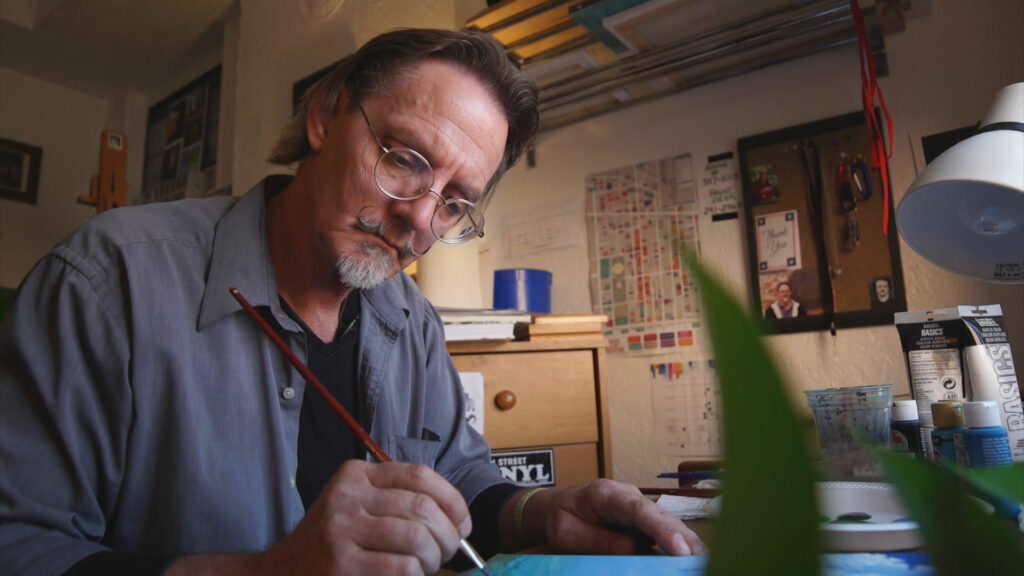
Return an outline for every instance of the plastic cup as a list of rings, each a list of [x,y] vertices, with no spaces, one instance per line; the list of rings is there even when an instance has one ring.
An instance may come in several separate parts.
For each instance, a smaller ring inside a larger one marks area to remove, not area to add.
[[[859,439],[887,449],[890,436],[890,421],[893,385],[873,385],[804,391],[812,412],[824,465],[824,474],[827,480],[858,480],[863,481],[882,480],[883,474],[880,465],[861,444]]]

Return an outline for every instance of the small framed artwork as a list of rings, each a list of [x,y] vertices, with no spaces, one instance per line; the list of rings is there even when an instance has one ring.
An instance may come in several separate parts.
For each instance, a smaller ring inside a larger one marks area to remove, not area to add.
[[[112,131],[107,133],[107,148],[119,151],[123,149],[123,135]]]
[[[6,139],[0,138],[0,199],[6,199],[35,204],[37,200],[38,186],[41,166],[42,148]]]

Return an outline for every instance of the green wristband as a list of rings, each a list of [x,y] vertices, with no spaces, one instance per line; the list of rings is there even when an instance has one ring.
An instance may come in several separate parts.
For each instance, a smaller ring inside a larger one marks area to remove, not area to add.
[[[517,536],[522,543],[526,546],[530,545],[530,541],[527,537],[523,521],[523,515],[524,509],[528,501],[537,493],[546,488],[538,487],[529,490],[522,494],[515,505],[514,516],[514,523]]]

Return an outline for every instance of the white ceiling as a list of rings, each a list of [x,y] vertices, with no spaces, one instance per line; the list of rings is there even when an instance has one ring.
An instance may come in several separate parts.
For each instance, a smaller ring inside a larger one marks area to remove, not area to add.
[[[1,0],[0,5],[0,66],[105,98],[111,98],[128,89],[147,93],[159,87],[167,76],[203,56],[220,50],[222,34],[221,22],[238,0]]]

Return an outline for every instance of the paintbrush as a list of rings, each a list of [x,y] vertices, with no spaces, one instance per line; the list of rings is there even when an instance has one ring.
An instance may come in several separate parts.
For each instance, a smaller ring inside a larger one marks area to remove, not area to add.
[[[379,462],[391,462],[391,459],[337,400],[330,393],[278,335],[275,331],[241,294],[236,288],[230,286],[229,291],[250,316],[254,319],[263,331],[271,340],[285,355],[290,362],[304,378],[328,404],[362,443],[369,453]],[[459,544],[460,548],[479,570],[488,576],[492,576],[492,573],[480,555],[465,538],[461,538]]]

